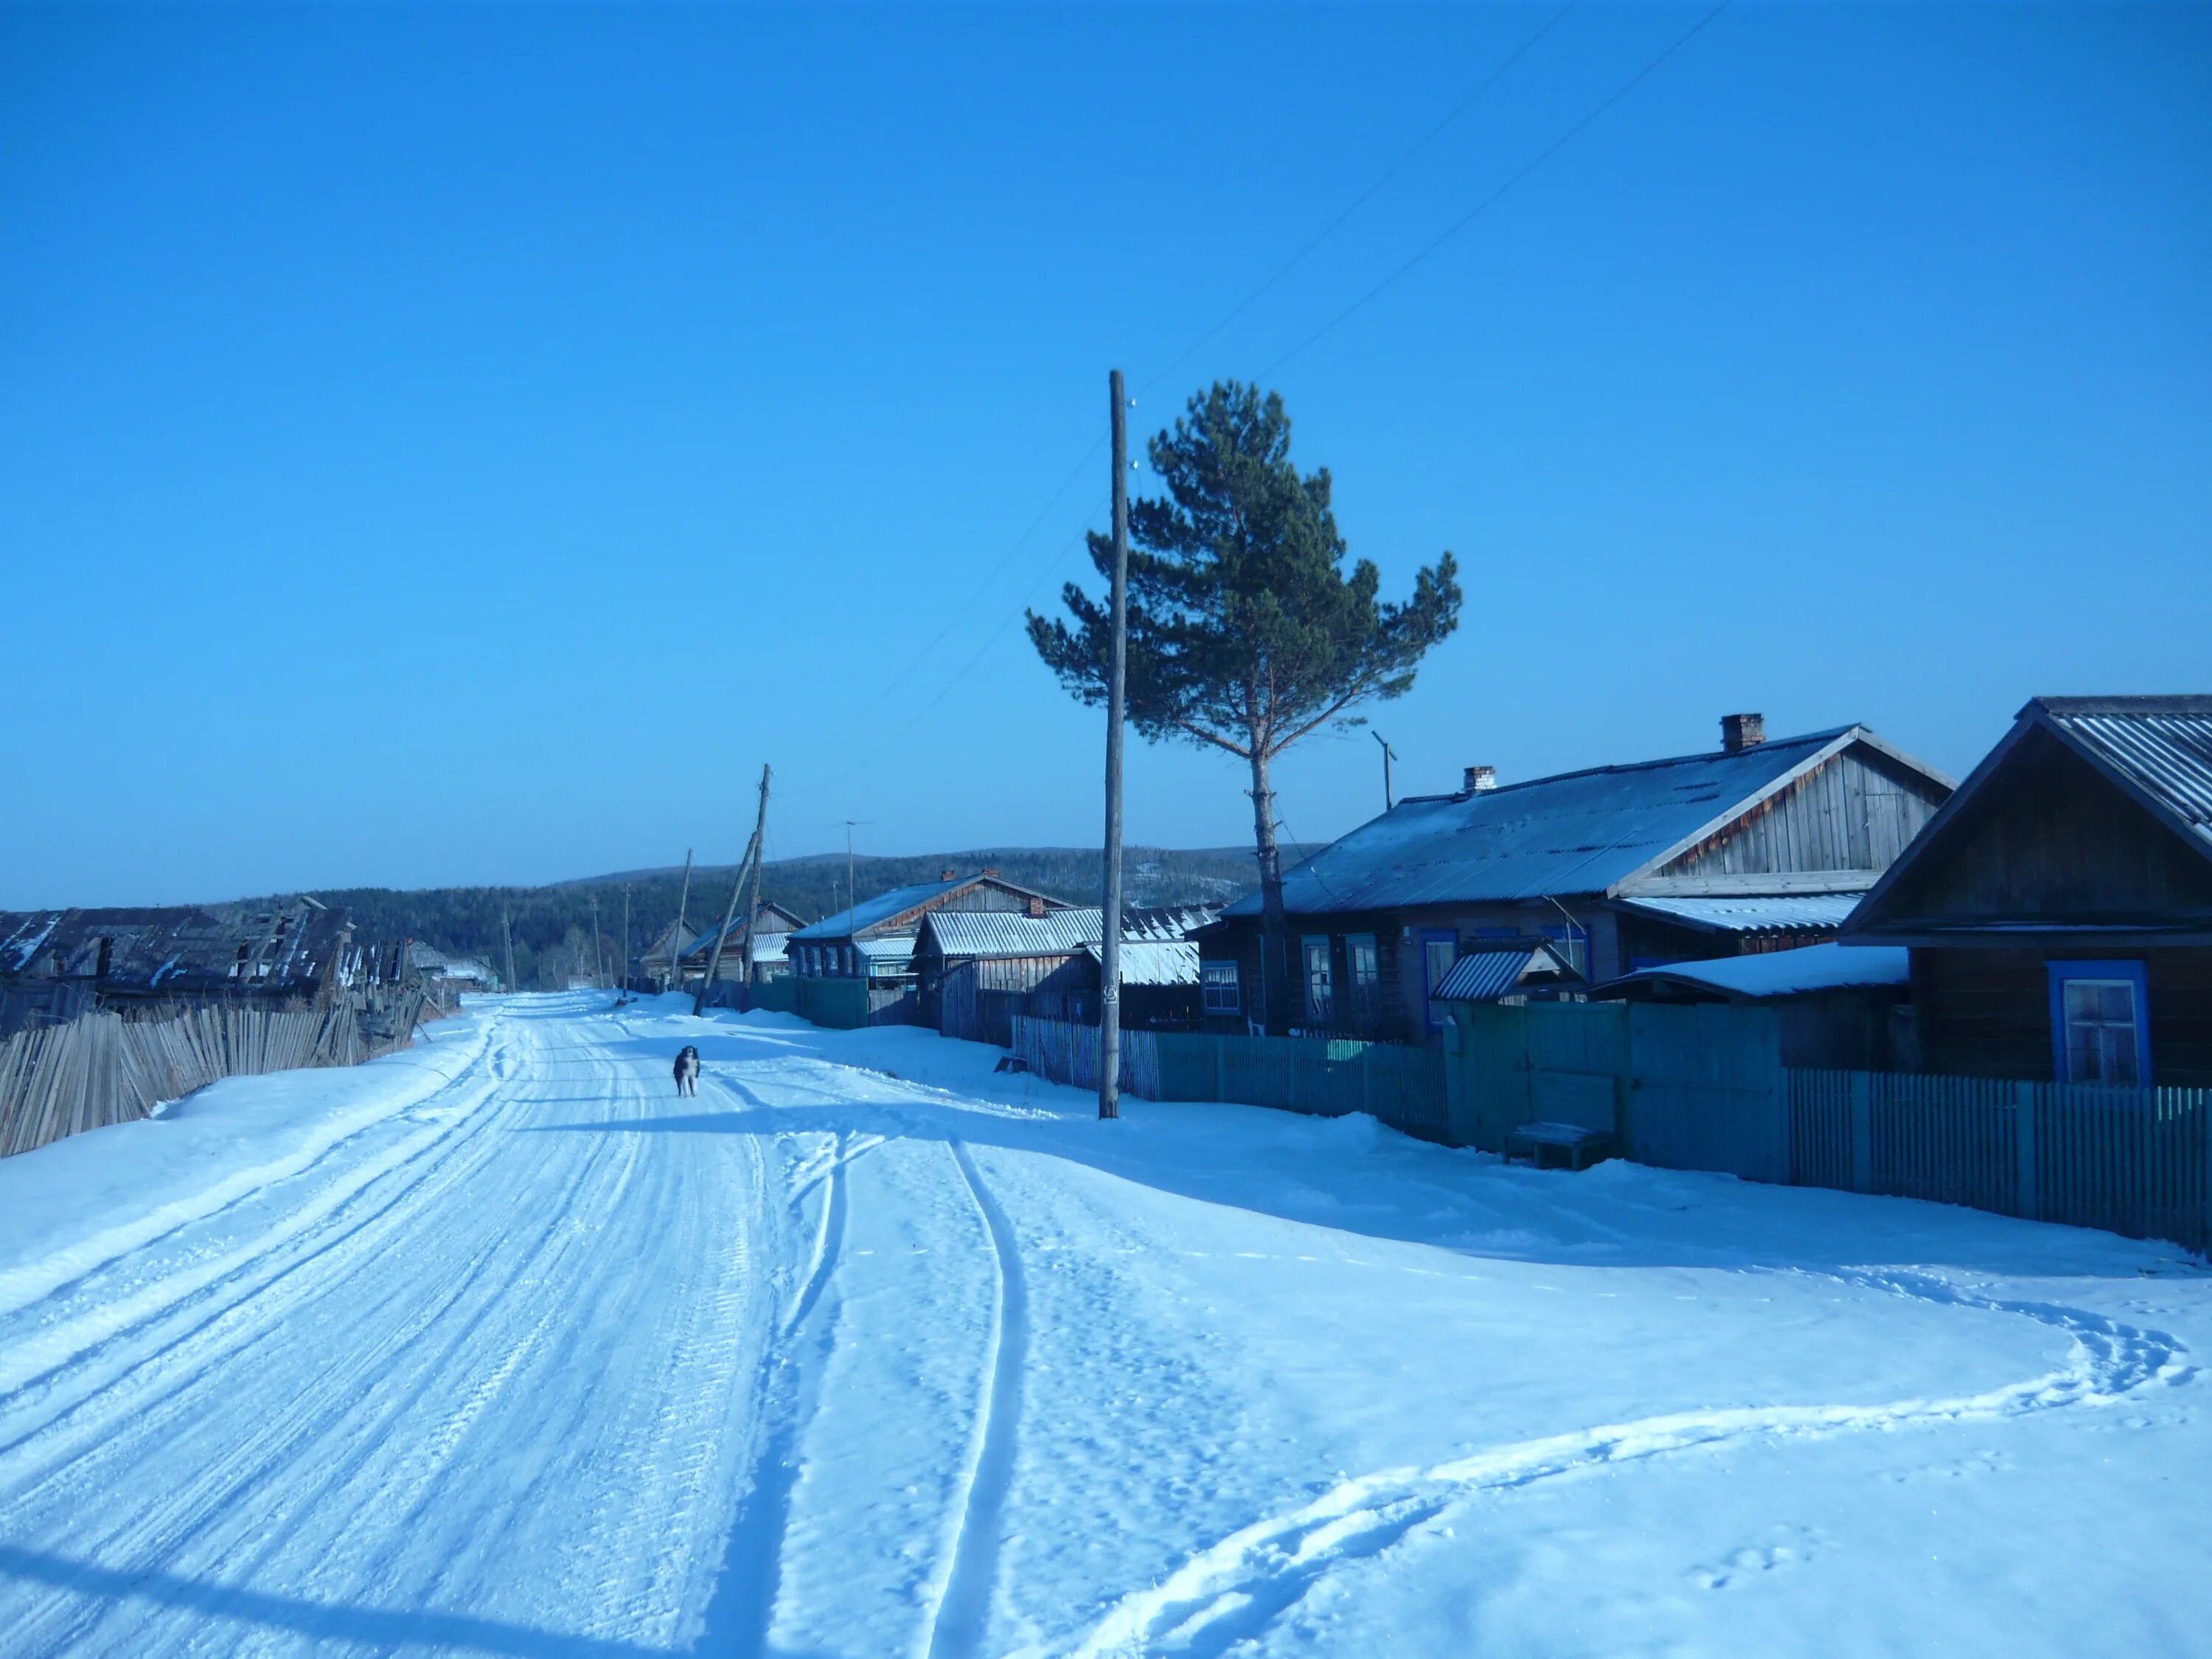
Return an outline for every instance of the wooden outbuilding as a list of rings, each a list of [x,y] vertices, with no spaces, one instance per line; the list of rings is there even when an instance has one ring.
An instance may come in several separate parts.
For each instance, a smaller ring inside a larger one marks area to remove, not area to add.
[[[2038,697],[2022,708],[2009,732],[1868,895],[1841,934],[1846,946],[1903,946],[1911,952],[1911,1007],[1924,1069],[1960,1075],[2135,1085],[2212,1086],[2212,696]]]
[[[991,914],[1042,919],[1073,908],[1067,902],[1005,881],[994,868],[964,877],[947,870],[939,880],[889,890],[790,933],[785,950],[793,974],[801,980],[843,979],[866,982],[872,1023],[913,1023],[922,1019],[920,976],[915,959],[919,934],[926,917],[942,912]]]
[[[921,1021],[950,1036],[1006,1044],[1011,1041],[1011,1018],[1018,1012],[1083,1024],[1097,1023],[1101,988],[1102,910],[1093,907],[1065,908],[1040,915],[1006,912],[939,909],[924,916],[914,950]],[[1197,1018],[1198,950],[1184,937],[1189,929],[1212,921],[1218,912],[1200,907],[1128,910],[1122,918],[1122,1022],[1130,1029],[1188,1028]]]

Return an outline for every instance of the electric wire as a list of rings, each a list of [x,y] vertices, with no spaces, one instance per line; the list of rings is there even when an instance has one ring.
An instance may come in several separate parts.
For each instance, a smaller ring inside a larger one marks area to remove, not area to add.
[[[1264,368],[1257,377],[1263,380],[1347,320],[1463,230],[1616,105],[1691,41],[1732,3],[1732,0],[1719,0],[1698,21],[1566,131],[1419,250],[1310,335]]]
[[[1526,39],[1444,117],[1419,138],[1353,199],[1264,280],[1137,390],[1138,397],[1145,396],[1240,316],[1346,222],[1423,150],[1464,114],[1575,9],[1580,0],[1570,0]]]

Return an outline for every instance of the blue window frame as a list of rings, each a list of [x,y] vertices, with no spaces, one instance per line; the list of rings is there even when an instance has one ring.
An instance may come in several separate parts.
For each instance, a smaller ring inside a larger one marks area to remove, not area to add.
[[[2100,1083],[2139,1087],[2152,1086],[2147,975],[2141,960],[2048,961],[2055,1076],[2060,1083]]]
[[[1424,930],[1418,937],[1420,945],[1425,1021],[1430,1029],[1440,1029],[1443,1020],[1434,998],[1436,991],[1459,957],[1457,934],[1449,931]]]

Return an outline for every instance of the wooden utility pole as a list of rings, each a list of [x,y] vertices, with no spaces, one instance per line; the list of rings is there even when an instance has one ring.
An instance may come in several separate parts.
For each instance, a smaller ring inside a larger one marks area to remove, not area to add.
[[[690,884],[693,860],[693,848],[687,848],[685,866],[679,900],[679,909],[672,936],[672,951],[668,978],[663,991],[681,988],[681,958],[686,946],[683,936],[685,930],[689,887]]]
[[[720,927],[716,935],[701,989],[695,1001],[695,1016],[702,1012],[719,972],[720,963],[734,918],[740,895],[746,884],[746,866],[757,860],[764,830],[764,821],[769,781],[769,769],[764,763],[756,828],[733,883],[727,908]]]
[[[755,852],[743,934],[744,953],[741,980],[750,989],[756,981],[752,943],[757,918],[762,868],[764,860],[764,836],[765,816],[770,786],[770,768],[764,763],[760,788],[760,800],[754,839]]]
[[[630,884],[625,883],[623,889],[624,901],[622,945],[621,995],[625,1000],[628,996],[628,969],[630,958]]]
[[[510,916],[507,909],[502,910],[502,928],[507,985],[506,989],[511,994],[520,990],[515,975]]]
[[[1110,370],[1113,564],[1110,586],[1111,628],[1108,672],[1108,720],[1105,771],[1105,811],[1102,907],[1100,1054],[1098,1080],[1099,1115],[1103,1121],[1118,1118],[1120,1056],[1120,936],[1122,902],[1122,792],[1125,708],[1127,530],[1126,398],[1122,372]]]
[[[1386,814],[1393,809],[1391,766],[1395,755],[1385,738],[1370,732],[1382,748]]]
[[[598,896],[595,889],[590,896],[590,909],[593,956],[593,981],[596,988],[604,988],[604,964],[599,927]]]

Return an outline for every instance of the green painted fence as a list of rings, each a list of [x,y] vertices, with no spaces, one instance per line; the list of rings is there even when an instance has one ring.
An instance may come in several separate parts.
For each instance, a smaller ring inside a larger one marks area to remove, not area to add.
[[[1447,1139],[1444,1055],[1435,1050],[1349,1041],[1127,1031],[1122,1032],[1122,1088],[1138,1097],[1179,1101],[1217,1101],[1261,1105],[1320,1115],[1365,1112],[1407,1133],[1433,1139]],[[1095,1027],[1016,1016],[1012,1048],[1032,1070],[1053,1081],[1097,1088],[1098,1033]]]
[[[789,981],[797,987],[793,1011],[812,1024],[830,1029],[849,1030],[867,1026],[871,1022],[869,988],[866,981],[859,978],[797,977]]]

